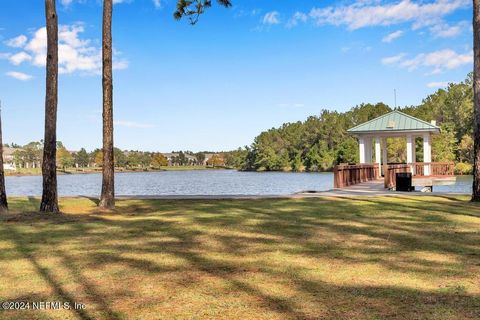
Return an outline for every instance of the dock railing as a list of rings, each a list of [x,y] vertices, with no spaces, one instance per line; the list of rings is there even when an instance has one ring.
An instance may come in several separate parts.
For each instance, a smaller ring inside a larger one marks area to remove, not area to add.
[[[387,188],[392,188],[396,186],[396,174],[399,173],[412,172],[412,165],[410,164],[392,164],[390,165],[385,165],[386,169],[384,171],[384,187]]]
[[[433,162],[429,163],[419,162],[403,164],[392,164],[384,165],[384,188],[394,188],[396,185],[396,174],[398,173],[411,172],[413,176],[417,177],[430,176],[434,177],[453,176],[455,166],[454,162]],[[380,169],[378,164],[359,164],[355,165],[343,164],[339,164],[334,167],[334,188],[341,188],[369,181],[375,180],[380,178]]]
[[[414,168],[414,172],[416,176],[449,176],[454,175],[454,170],[455,166],[454,162],[441,162],[425,163],[419,162],[421,163],[413,163]]]
[[[380,177],[379,164],[361,164],[355,165],[343,164],[339,164],[334,167],[334,188],[341,188],[365,182],[378,179]]]
[[[454,162],[433,162],[429,163],[419,162],[404,164],[394,164],[386,165],[384,171],[384,184],[385,188],[392,188],[396,186],[396,173],[411,172],[413,176],[419,177],[428,176],[438,177],[445,176],[454,176],[454,169],[455,165]]]

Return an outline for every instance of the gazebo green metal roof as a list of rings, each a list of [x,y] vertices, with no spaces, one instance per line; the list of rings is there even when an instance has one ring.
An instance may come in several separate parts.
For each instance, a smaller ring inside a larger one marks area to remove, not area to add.
[[[356,134],[367,133],[377,133],[400,132],[423,132],[427,131],[436,133],[440,133],[440,128],[435,125],[406,114],[396,110],[347,130],[348,133]]]

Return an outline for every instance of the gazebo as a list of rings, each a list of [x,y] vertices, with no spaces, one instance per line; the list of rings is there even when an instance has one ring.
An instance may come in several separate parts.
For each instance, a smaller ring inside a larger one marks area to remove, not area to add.
[[[360,163],[356,165],[340,165],[335,168],[335,172],[343,175],[334,178],[336,187],[341,187],[379,178],[383,175],[386,188],[395,188],[395,173],[406,172],[413,173],[413,186],[422,186],[431,188],[435,185],[456,183],[453,174],[454,164],[449,162],[439,163],[432,163],[432,136],[441,132],[434,120],[430,123],[396,110],[347,130],[348,133],[358,138]],[[387,138],[406,137],[406,164],[389,164],[387,156]],[[421,137],[423,141],[423,162],[416,162],[416,137]]]

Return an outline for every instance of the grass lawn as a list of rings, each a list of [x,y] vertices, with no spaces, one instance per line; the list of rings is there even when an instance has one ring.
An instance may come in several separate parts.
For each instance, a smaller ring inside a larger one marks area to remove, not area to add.
[[[480,319],[480,206],[467,202],[467,198],[433,197],[407,197],[391,198],[379,197],[354,200],[340,198],[188,201],[120,200],[115,213],[97,212],[94,199],[62,199],[61,204],[64,215],[44,216],[34,212],[38,206],[38,198],[16,198],[10,200],[12,212],[0,218],[0,300],[81,302],[87,306],[85,310],[15,311],[0,311],[0,319],[357,319]]]
[[[6,170],[6,176],[25,176],[38,175],[42,175],[42,171],[40,167],[36,168],[18,168],[14,171],[8,170]],[[101,173],[101,168],[95,168],[91,167],[93,168],[67,168],[66,170],[60,169],[57,168],[57,174],[70,174],[93,173]]]

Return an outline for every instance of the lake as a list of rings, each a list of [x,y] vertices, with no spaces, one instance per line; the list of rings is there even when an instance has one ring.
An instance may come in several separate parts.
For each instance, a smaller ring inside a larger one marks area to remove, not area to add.
[[[325,191],[333,188],[333,173],[296,173],[274,172],[242,172],[231,170],[198,170],[194,171],[176,171],[117,173],[115,177],[116,195],[285,195],[307,190],[318,191]],[[72,174],[58,176],[59,196],[99,196],[101,188],[101,174]],[[41,196],[42,180],[41,176],[10,176],[5,178],[8,196]],[[471,192],[472,176],[466,176],[457,178],[457,184],[453,186],[434,187],[434,191],[443,192]]]

